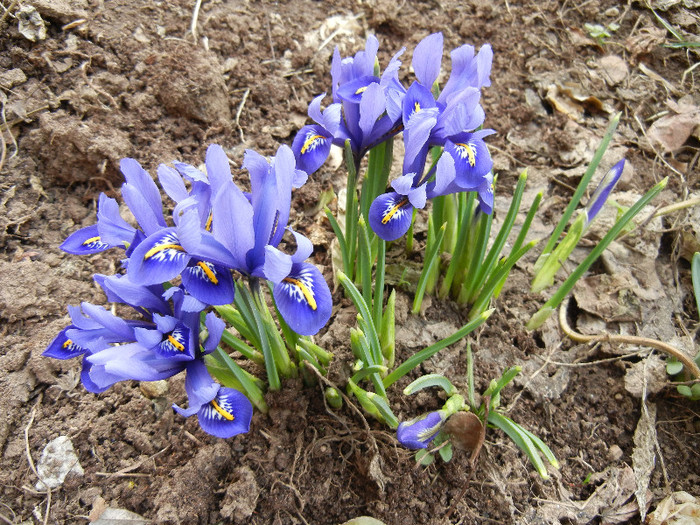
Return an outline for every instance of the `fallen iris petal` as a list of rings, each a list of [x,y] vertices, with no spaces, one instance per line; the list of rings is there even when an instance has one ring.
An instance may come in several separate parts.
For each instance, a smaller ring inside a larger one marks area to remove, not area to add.
[[[306,263],[294,263],[287,277],[275,284],[273,291],[274,300],[283,318],[294,331],[302,335],[314,335],[326,324],[330,317],[332,310],[332,300],[330,291],[327,284],[319,270],[313,265]]]
[[[204,431],[216,437],[223,438],[229,438],[242,433],[248,433],[253,412],[252,405],[245,395],[234,389],[221,387],[215,398],[201,407],[197,413],[199,424]]]
[[[397,440],[404,446],[411,449],[423,449],[427,448],[429,443],[433,440],[441,428],[445,420],[444,414],[440,411],[434,411],[406,422],[400,423],[397,432]]]
[[[198,261],[191,264],[182,271],[182,283],[187,292],[197,299],[211,305],[221,305],[233,303],[234,298],[234,285],[230,270],[204,261]]]
[[[412,219],[413,208],[407,196],[394,192],[391,192],[380,195],[375,199],[370,207],[369,214],[369,222],[372,229],[382,240],[391,241],[398,239],[406,233],[410,227]]]
[[[103,242],[98,231],[97,225],[93,225],[81,229],[73,233],[60,245],[60,249],[70,254],[79,255],[95,254],[106,250],[112,247],[110,244]]]

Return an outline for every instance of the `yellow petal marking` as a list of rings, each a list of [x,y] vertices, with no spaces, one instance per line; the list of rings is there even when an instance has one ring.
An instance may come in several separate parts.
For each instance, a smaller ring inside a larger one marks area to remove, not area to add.
[[[476,161],[476,152],[474,147],[470,144],[460,143],[456,143],[455,145],[464,149],[467,155],[470,166],[474,168]]]
[[[419,102],[415,102],[414,105],[414,110],[416,113],[420,111],[421,111],[421,107]]]
[[[325,139],[326,137],[317,134],[311,136],[307,138],[303,145],[301,149],[301,154],[305,154],[306,152],[317,139]]]
[[[370,86],[365,86],[358,88],[358,89],[355,93],[356,95],[364,93],[368,88]]]
[[[217,400],[213,400],[210,402],[215,411],[217,412],[228,421],[232,421],[235,419],[233,415],[227,411],[222,408],[216,401]]]
[[[212,283],[212,284],[216,285],[218,284],[218,280],[215,274],[209,267],[206,263],[205,263],[201,261],[196,264],[203,270],[203,271],[207,277]]]
[[[161,245],[157,245],[150,249],[144,256],[144,261],[163,251],[167,249],[171,249],[184,252],[186,250],[182,246],[175,244],[163,244]]]
[[[392,207],[389,211],[382,219],[382,224],[387,224],[399,209],[409,203],[408,198],[404,197],[404,198],[400,200],[397,204]]]
[[[289,277],[285,277],[282,281],[288,282],[296,286],[300,289],[311,309],[315,311],[317,308],[316,302],[312,293],[302,281],[300,280]]]
[[[185,347],[171,335],[168,335],[167,339],[178,351],[183,352],[185,349]]]
[[[68,339],[63,343],[62,347],[63,349],[67,348],[73,344],[72,340]]]
[[[85,245],[87,245],[91,244],[95,242],[100,242],[100,236],[97,236],[86,239],[82,244]]]
[[[209,232],[213,231],[212,230],[213,214],[214,213],[210,211],[208,218],[205,225],[205,230]]]

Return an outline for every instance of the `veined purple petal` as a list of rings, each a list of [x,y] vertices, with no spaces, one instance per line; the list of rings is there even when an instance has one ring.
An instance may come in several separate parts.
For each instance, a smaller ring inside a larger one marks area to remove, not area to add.
[[[442,427],[446,417],[442,411],[434,411],[409,421],[400,423],[397,432],[397,438],[402,445],[410,449],[423,449],[427,448],[429,443],[434,439]]]
[[[328,157],[332,143],[332,136],[325,129],[318,125],[306,125],[297,134],[292,144],[292,149],[296,158],[296,167],[301,170],[309,174],[313,174],[321,167]]]
[[[412,117],[423,110],[438,107],[430,90],[419,83],[414,82],[407,91],[403,100],[403,111],[402,116],[405,127],[408,127]]]
[[[121,159],[120,166],[127,182],[121,187],[122,197],[147,236],[166,226],[162,210],[162,202],[159,190],[150,176],[136,160],[129,158]]]
[[[263,277],[274,283],[279,282],[289,275],[293,265],[292,256],[284,253],[272,246],[267,245],[264,251],[264,260],[261,266],[259,266],[253,274],[259,277]]]
[[[342,101],[354,104],[359,104],[361,101],[365,92],[371,87],[376,85],[377,88],[381,88],[380,83],[380,78],[371,75],[358,78],[344,84],[337,91],[338,96]]]
[[[228,158],[221,146],[213,144],[208,147],[205,159],[205,163],[207,171],[208,178],[211,188],[212,195],[216,195],[221,187],[232,180]]]
[[[97,217],[97,228],[102,241],[112,246],[125,247],[128,243],[132,243],[136,230],[121,217],[119,209],[119,205],[115,199],[108,197],[103,192],[99,197]]]
[[[154,233],[141,242],[131,255],[128,267],[128,276],[135,282],[143,284],[157,284],[166,282],[178,276],[189,263],[190,256],[181,245],[174,228],[165,228]]]
[[[430,185],[428,192],[428,197],[431,198],[449,193],[448,189],[455,179],[456,173],[454,160],[450,154],[442,154],[437,163],[436,170],[436,174],[434,184]]]
[[[161,334],[162,340],[152,350],[161,358],[176,361],[190,361],[194,359],[198,348],[191,347],[190,330],[181,323],[179,323],[173,330]]]
[[[411,224],[413,212],[413,208],[407,196],[399,194],[395,192],[388,192],[377,197],[370,206],[369,215],[369,222],[372,229],[381,239],[388,241],[393,241],[403,236],[408,230]]]
[[[209,181],[206,175],[196,168],[188,164],[176,161],[171,164],[173,164],[178,172],[185,178],[193,182],[202,182],[209,186]]]
[[[414,208],[419,209],[423,209],[425,206],[427,198],[426,191],[426,184],[422,184],[417,187],[411,189],[407,195],[410,203]]]
[[[190,261],[189,266],[184,269],[181,274],[183,287],[194,297],[203,302],[212,305],[223,305],[232,303],[234,298],[234,285],[233,278],[229,269],[204,261]]]
[[[314,265],[307,263],[294,263],[288,275],[274,286],[273,294],[276,305],[287,324],[297,333],[303,335],[314,335],[326,324],[330,317],[332,310],[332,300],[330,291],[327,284],[319,270]]]
[[[415,173],[420,176],[423,173],[429,147],[429,140],[431,133],[437,122],[437,108],[427,108],[413,114],[409,123],[404,130],[404,136],[405,152],[403,170],[404,173]]]
[[[439,75],[442,58],[443,44],[443,37],[442,33],[434,33],[424,38],[416,47],[413,56],[412,64],[416,77],[421,84],[430,90]]]
[[[598,185],[594,193],[591,197],[586,207],[586,226],[589,225],[602,208],[614,188],[619,180],[623,172],[626,159],[622,159],[608,171]]]
[[[234,182],[230,181],[222,186],[213,203],[213,233],[215,238],[229,250],[234,262],[231,267],[247,272],[246,255],[254,246],[255,240],[253,226],[253,208],[251,204]]]
[[[391,182],[391,185],[394,190],[401,195],[407,195],[411,190],[413,186],[414,181],[415,173],[409,173],[399,177]]]
[[[185,388],[187,393],[189,410],[192,414],[197,412],[202,406],[208,403],[215,398],[221,386],[213,380],[203,360],[198,359],[187,364],[186,373]]]
[[[197,413],[199,424],[204,431],[218,438],[229,438],[239,434],[248,432],[253,412],[252,405],[245,395],[234,389],[221,386],[215,398],[208,403],[203,405]]]
[[[205,321],[205,325],[208,332],[208,336],[206,340],[203,344],[204,353],[207,354],[215,350],[221,339],[223,333],[226,327],[226,323],[217,317],[213,312],[209,312],[206,316]]]
[[[379,118],[385,111],[386,107],[386,99],[383,88],[378,84],[370,84],[362,94],[359,109],[359,127],[363,134],[363,148],[368,145]]]
[[[445,152],[451,156],[455,162],[455,169],[456,173],[455,182],[459,187],[466,191],[470,191],[475,190],[482,186],[484,177],[490,172],[493,166],[493,162],[485,142],[481,139],[476,139],[471,134],[465,133],[456,136],[445,142]]]
[[[189,194],[186,188],[182,177],[177,170],[164,164],[160,164],[157,169],[158,178],[162,188],[169,197],[175,202],[179,202],[187,198]]]
[[[102,241],[98,231],[97,224],[80,229],[73,233],[60,245],[60,249],[68,253],[76,255],[85,255],[99,253],[113,247]]]
[[[49,357],[62,360],[66,360],[83,354],[87,351],[85,349],[75,344],[72,340],[67,337],[66,332],[71,329],[75,329],[75,325],[69,325],[58,334],[42,354],[42,356]]]
[[[110,386],[100,387],[91,379],[90,374],[92,366],[84,357],[82,363],[81,377],[81,381],[84,387],[87,391],[91,393],[98,394],[103,392],[107,390]]]
[[[168,313],[170,309],[168,303],[161,298],[162,288],[158,283],[159,293],[155,293],[152,287],[148,287],[130,280],[126,275],[119,275],[107,276],[99,274],[92,276],[104,291],[109,302],[124,303],[136,308],[142,308],[148,311],[164,314]]]
[[[292,263],[300,263],[306,260],[313,252],[313,244],[307,237],[302,234],[295,231],[290,228],[288,228],[290,232],[294,235],[297,247],[295,252],[292,256]]]

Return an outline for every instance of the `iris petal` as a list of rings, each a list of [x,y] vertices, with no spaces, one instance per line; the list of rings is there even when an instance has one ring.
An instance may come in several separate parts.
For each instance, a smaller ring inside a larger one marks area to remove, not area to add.
[[[381,239],[388,241],[392,241],[397,239],[404,235],[408,230],[412,220],[413,208],[407,196],[399,194],[395,192],[390,192],[381,195],[375,199],[370,207],[369,214],[369,222],[372,229]]]
[[[292,145],[292,149],[296,158],[296,167],[304,171],[309,174],[313,174],[321,167],[328,157],[332,143],[332,137],[325,129],[318,125],[309,125],[303,127],[296,135]]]
[[[313,265],[306,263],[294,263],[288,276],[274,286],[273,293],[274,299],[279,310],[287,324],[296,332],[302,335],[314,335],[327,323],[332,311],[332,298],[327,284],[319,270]]]
[[[203,405],[197,413],[200,426],[205,432],[220,438],[229,438],[249,431],[253,411],[252,405],[245,395],[234,389],[221,387],[215,398],[208,403]]]
[[[66,332],[71,329],[75,329],[75,325],[70,325],[58,334],[42,354],[44,356],[62,360],[70,359],[83,354],[87,351],[76,344],[70,339],[67,337]]]
[[[77,231],[72,234],[60,245],[60,249],[68,253],[76,255],[83,255],[99,253],[113,247],[101,240],[97,225],[92,225]]]
[[[131,255],[128,270],[128,274],[131,279],[142,284],[154,284],[167,282],[180,274],[188,265],[190,257],[181,245],[174,228],[167,228],[153,234],[140,243]]]
[[[234,285],[231,273],[229,269],[204,261],[198,261],[185,268],[182,272],[182,283],[186,290],[193,296],[199,300],[211,305],[222,305],[232,303],[234,298]]]

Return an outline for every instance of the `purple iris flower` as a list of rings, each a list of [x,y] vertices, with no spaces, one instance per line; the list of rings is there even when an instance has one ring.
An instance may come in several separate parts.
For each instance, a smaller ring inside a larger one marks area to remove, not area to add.
[[[425,206],[427,199],[450,193],[455,176],[455,162],[451,156],[443,154],[438,161],[434,171],[435,179],[430,181],[434,172],[429,172],[425,177],[419,174],[407,174],[392,181],[391,185],[394,191],[385,193],[376,198],[370,207],[369,214],[369,222],[372,229],[381,239],[388,241],[396,240],[405,234],[410,227],[414,208],[421,209]]]
[[[445,422],[447,416],[445,410],[441,410],[428,413],[408,421],[400,423],[397,430],[397,440],[404,446],[410,449],[423,449],[427,448],[430,442],[435,438]]]
[[[590,198],[585,210],[586,214],[585,228],[589,225],[602,208],[614,188],[619,180],[623,172],[626,159],[622,159],[610,169],[600,182],[591,198]]]
[[[199,424],[204,431],[219,438],[228,438],[239,434],[248,432],[252,415],[252,405],[245,395],[234,389],[221,386],[212,379],[203,361],[197,360],[188,364],[185,386],[188,397],[188,409],[183,409],[176,405],[172,406],[177,412],[185,417],[197,414]]]
[[[292,150],[297,160],[296,167],[310,175],[317,171],[329,156],[334,137],[338,132],[340,125],[342,108],[340,103],[333,103],[321,112],[321,102],[325,96],[325,93],[314,98],[308,109],[309,115],[317,124],[304,126],[296,135],[292,145]]]
[[[291,192],[299,176],[293,152],[288,146],[282,145],[270,161],[253,151],[247,151],[244,160],[244,167],[249,171],[251,179],[250,201],[233,181],[229,180],[214,198],[213,236],[228,250],[229,258],[227,264],[254,278],[265,278],[274,284],[273,294],[281,314],[292,329],[303,335],[312,335],[318,332],[330,318],[332,303],[330,291],[320,271],[314,266],[304,261],[312,254],[313,246],[307,238],[300,234],[292,231],[298,248],[292,256],[277,249],[287,228],[291,202]]]
[[[113,299],[126,297],[136,305],[151,304],[158,310],[168,310],[167,314],[152,313],[143,320],[126,320],[112,314],[100,306],[83,303],[80,308],[69,307],[72,323],[50,343],[43,355],[59,359],[68,359],[83,355],[82,383],[89,392],[101,393],[117,382],[127,380],[151,381],[165,379],[183,371],[187,372],[186,385],[190,408],[196,407],[202,429],[218,437],[228,437],[247,431],[252,414],[252,406],[245,396],[238,391],[218,385],[210,376],[202,357],[215,349],[226,325],[212,313],[206,315],[205,324],[209,335],[200,348],[199,332],[200,314],[205,305],[178,287],[170,288],[158,298],[153,294],[153,290],[142,286],[140,292],[127,278],[115,276],[111,278],[101,276],[97,281],[103,285],[108,296]],[[186,416],[192,415],[174,405],[175,410]]]

